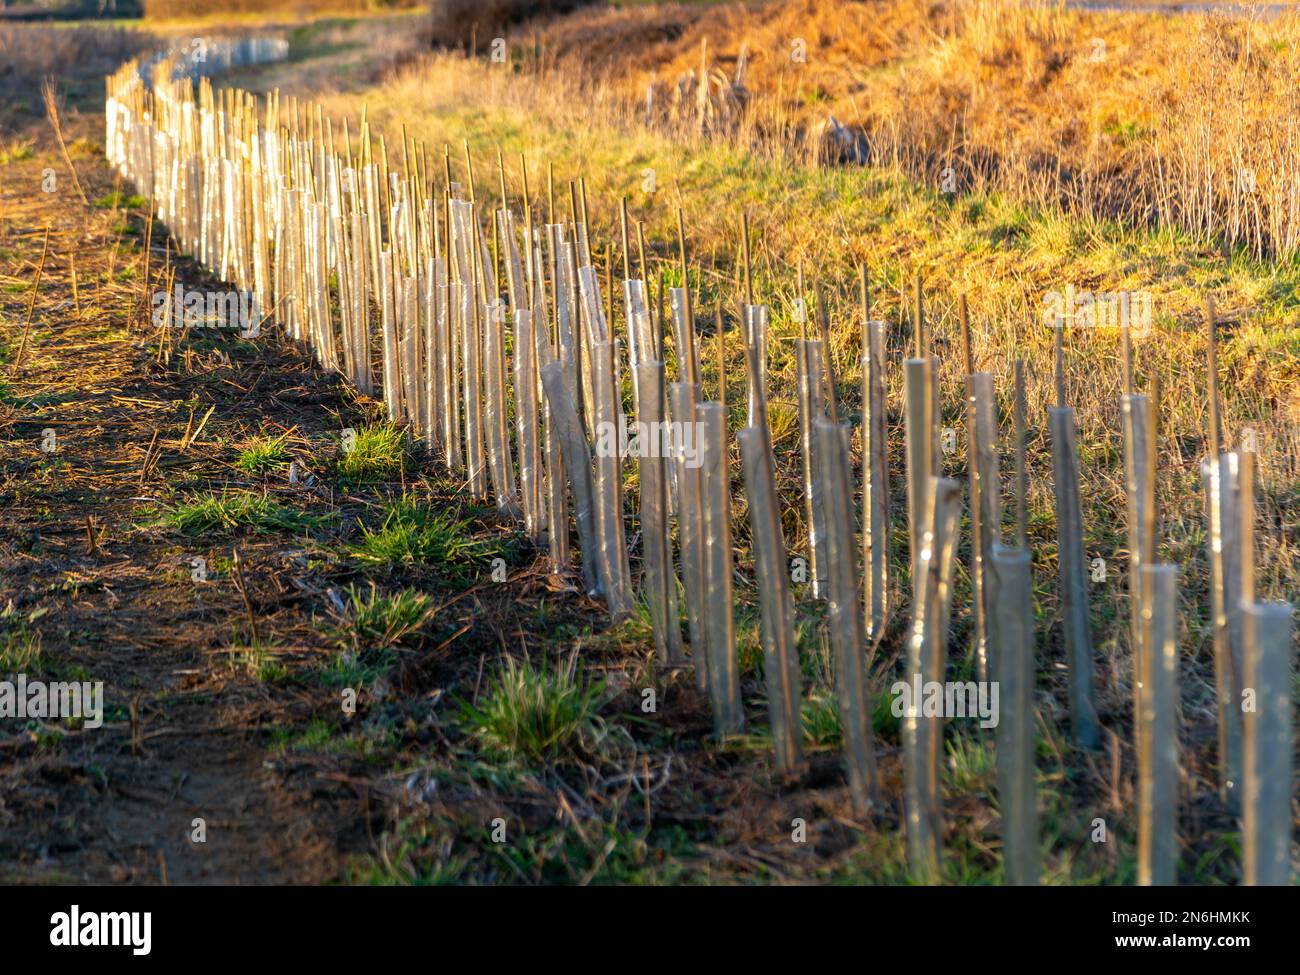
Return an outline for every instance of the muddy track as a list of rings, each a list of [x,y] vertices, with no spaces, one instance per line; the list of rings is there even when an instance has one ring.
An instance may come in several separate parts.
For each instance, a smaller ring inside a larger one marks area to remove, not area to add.
[[[230,585],[184,585],[189,563],[184,549],[242,548],[256,610],[266,629],[312,585],[294,586],[295,538],[177,539],[141,525],[168,481],[213,483],[225,474],[204,445],[219,429],[258,423],[271,401],[285,417],[285,390],[298,428],[337,429],[344,393],[294,353],[266,342],[248,370],[227,368],[218,343],[209,369],[186,352],[192,368],[185,371],[156,362],[157,330],[126,327],[130,304],[141,299],[138,277],[122,273],[140,261],[121,246],[132,237],[114,232],[127,219],[139,234],[143,216],[85,207],[74,191],[34,192],[46,167],[62,167],[53,155],[40,154],[10,169],[0,193],[0,236],[3,258],[7,389],[0,407],[0,607],[39,630],[46,669],[53,678],[104,681],[104,726],[78,730],[7,719],[0,729],[0,873],[7,882],[144,883],[318,883],[339,877],[341,824],[357,822],[337,802],[339,790],[276,762],[266,743],[275,726],[308,720],[319,704],[307,690],[270,693],[264,684],[230,666],[228,648],[244,622],[243,604]],[[51,227],[50,247],[24,363],[13,369],[45,224]],[[103,162],[80,158],[77,167],[91,201],[112,189],[114,178]],[[187,427],[195,428],[210,406],[214,414],[199,443],[181,449]],[[40,450],[45,430],[55,430],[55,450]],[[79,294],[72,296],[71,257],[78,265]],[[207,842],[194,842],[196,820],[203,820]],[[156,229],[154,247],[159,253],[165,237]]]

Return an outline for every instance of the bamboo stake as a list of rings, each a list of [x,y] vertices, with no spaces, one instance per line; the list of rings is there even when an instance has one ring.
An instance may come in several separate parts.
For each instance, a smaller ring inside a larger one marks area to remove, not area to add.
[[[1135,394],[1133,371],[1133,354],[1131,341],[1130,326],[1127,316],[1121,316],[1121,347],[1123,396],[1131,396]]]
[[[827,306],[819,283],[815,281],[814,286],[824,354],[825,369],[824,378],[826,401],[832,423],[839,423],[839,413],[837,403],[837,385],[834,366],[834,357]]]
[[[914,300],[914,358],[923,359],[927,358],[927,343],[925,333],[924,302],[921,272],[918,270],[915,275]]]
[[[717,401],[725,407],[727,400],[726,366],[725,359],[724,330],[721,304],[715,310],[715,342],[717,371],[718,397]]]
[[[74,306],[77,316],[80,317],[82,310],[80,305],[75,250],[70,255],[71,282],[73,291],[74,301]]]
[[[683,318],[686,326],[683,331],[686,342],[686,358],[687,368],[684,382],[699,384],[699,362],[696,350],[688,268],[688,262],[683,213],[680,206],[677,211],[678,247],[682,283],[681,287],[684,305]]]
[[[1205,300],[1205,316],[1207,332],[1207,370],[1209,385],[1209,415],[1210,457],[1218,457],[1221,452],[1223,440],[1220,413],[1220,397],[1217,352],[1217,332],[1213,300],[1207,296]]]
[[[741,215],[742,225],[743,269],[744,273],[745,305],[751,307],[754,303],[754,298],[752,276],[752,268],[750,248],[750,233],[748,211],[742,211]]]

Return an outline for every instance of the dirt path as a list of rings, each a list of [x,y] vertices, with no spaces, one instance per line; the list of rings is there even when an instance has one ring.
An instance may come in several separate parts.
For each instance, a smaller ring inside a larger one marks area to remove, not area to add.
[[[212,539],[182,540],[141,525],[174,483],[211,483],[230,476],[211,448],[215,436],[260,421],[271,401],[299,427],[337,428],[342,391],[291,352],[267,342],[241,370],[233,368],[222,342],[181,352],[191,368],[166,367],[156,362],[157,329],[128,326],[130,303],[140,301],[142,213],[83,206],[56,155],[41,152],[8,168],[0,187],[0,266],[4,287],[4,387],[0,407],[0,612],[8,612],[3,637],[13,651],[25,637],[39,633],[41,658],[26,668],[52,679],[104,681],[105,711],[102,728],[71,730],[54,723],[8,719],[0,724],[0,871],[4,880],[46,882],[299,883],[327,881],[339,876],[342,812],[337,803],[315,803],[311,784],[268,759],[267,735],[286,722],[308,721],[316,706],[308,692],[276,691],[228,662],[228,649],[247,616],[231,585],[199,584],[190,579],[191,553],[209,557]],[[270,618],[303,593],[294,584],[295,538],[252,538],[240,545],[256,613]],[[18,366],[21,329],[47,223],[51,242],[23,362]],[[77,168],[90,201],[111,191],[114,177],[98,159],[78,158]],[[212,417],[195,444],[181,445],[211,406]],[[53,168],[60,189],[40,192],[42,175]],[[203,821],[207,842],[193,842],[198,819]],[[158,232],[152,261],[159,264],[164,237]],[[75,255],[79,282],[74,299],[71,267]]]

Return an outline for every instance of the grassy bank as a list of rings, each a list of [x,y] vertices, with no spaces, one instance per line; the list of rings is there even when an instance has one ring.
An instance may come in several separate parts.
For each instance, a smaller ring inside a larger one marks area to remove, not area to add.
[[[790,0],[772,3],[591,9],[578,17],[522,29],[513,38],[522,49],[536,44],[568,71],[586,70],[632,103],[643,103],[648,85],[655,88],[653,114],[666,121],[698,121],[694,82],[707,68],[713,98],[739,96],[747,108],[734,128],[741,137],[782,152],[815,152],[828,117],[865,135],[872,160],[898,163],[912,176],[937,188],[947,175],[959,190],[1007,189],[1031,204],[1064,204],[1084,215],[1170,223],[1202,237],[1247,245],[1257,255],[1294,253],[1300,241],[1291,164],[1297,149],[1297,82],[1300,78],[1300,18],[1295,10],[1236,8],[1175,16],[1154,12],[1094,12],[1056,2],[865,0]],[[722,92],[735,77],[743,59],[741,90]],[[691,98],[674,98],[683,85]]]

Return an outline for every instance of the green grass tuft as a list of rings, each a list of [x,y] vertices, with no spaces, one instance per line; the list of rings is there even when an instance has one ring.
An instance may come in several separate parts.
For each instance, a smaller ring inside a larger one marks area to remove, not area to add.
[[[801,715],[804,738],[810,745],[827,747],[838,746],[841,739],[841,732],[838,707],[833,691],[825,689],[815,690],[802,704]]]
[[[801,718],[805,742],[814,747],[838,747],[841,742],[841,726],[838,701],[833,689],[816,686],[802,703]],[[873,703],[871,717],[873,733],[885,740],[897,740],[900,727],[900,719],[893,716],[891,706],[892,698],[887,692],[878,695]]]
[[[279,660],[279,643],[274,641],[270,642],[258,640],[245,643],[238,643],[232,647],[229,662],[232,671],[241,672],[264,684],[277,683],[287,678],[289,673],[287,667]]]
[[[429,596],[407,589],[384,594],[372,585],[368,591],[355,587],[350,587],[345,605],[345,613],[338,621],[326,625],[327,632],[341,644],[358,652],[387,649],[418,633],[427,621],[434,608]]]
[[[8,148],[0,149],[0,165],[6,165],[13,162],[17,162],[32,158],[34,151],[32,142],[23,142],[13,141]]]
[[[246,491],[199,494],[186,502],[166,510],[163,521],[172,528],[186,534],[198,534],[231,530],[246,527],[261,531],[296,531],[319,525],[320,518],[284,507],[262,495]]]
[[[363,529],[363,541],[353,549],[356,558],[364,562],[389,566],[432,564],[463,566],[482,559],[496,551],[493,544],[471,537],[469,524],[450,511],[435,511],[431,505],[418,503],[408,496],[387,506],[385,518],[378,529]]]
[[[510,657],[491,681],[479,705],[464,704],[462,717],[474,728],[474,735],[488,751],[537,764],[588,757],[595,752],[603,734],[598,712],[605,690],[603,682],[585,680],[576,659],[571,656],[567,662],[551,669],[545,662],[536,666],[527,658],[521,663]]]
[[[16,620],[10,613],[0,614],[0,674],[12,674],[40,672],[43,658],[40,633],[30,628],[25,622]]]
[[[341,478],[353,483],[365,483],[390,480],[399,476],[403,468],[407,449],[403,431],[391,422],[363,426],[355,431],[355,437],[350,439],[350,448],[345,450],[337,462],[336,471]]]
[[[111,209],[115,208],[140,210],[145,208],[147,201],[140,195],[127,195],[120,191],[113,191],[96,200],[94,204],[99,209]]]
[[[287,446],[288,433],[277,437],[258,436],[250,440],[245,448],[237,456],[233,466],[246,473],[255,476],[262,476],[288,463],[290,459]]]

